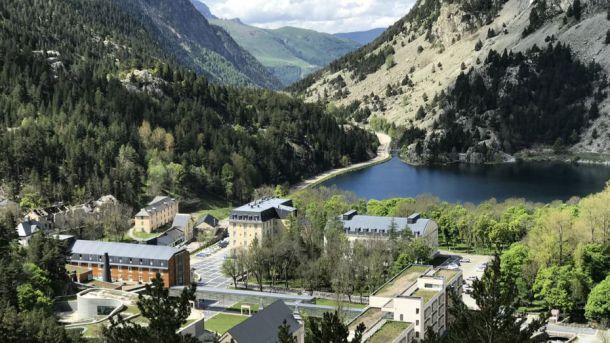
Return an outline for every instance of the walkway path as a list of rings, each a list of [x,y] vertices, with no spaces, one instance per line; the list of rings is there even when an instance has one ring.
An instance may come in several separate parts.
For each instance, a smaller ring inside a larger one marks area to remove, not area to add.
[[[382,162],[391,157],[390,147],[391,137],[383,133],[377,132],[376,134],[379,140],[380,144],[378,148],[377,155],[376,157],[368,161],[355,164],[342,168],[334,169],[318,175],[312,178],[305,180],[298,184],[292,187],[291,192],[302,190],[309,187],[341,174],[347,172],[359,169]]]

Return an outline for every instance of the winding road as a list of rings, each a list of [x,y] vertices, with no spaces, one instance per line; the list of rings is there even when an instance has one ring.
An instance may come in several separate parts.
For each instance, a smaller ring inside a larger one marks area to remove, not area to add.
[[[375,132],[381,145],[379,145],[376,157],[368,161],[350,165],[346,167],[334,169],[318,175],[309,179],[303,181],[292,187],[291,192],[302,190],[336,176],[347,172],[363,168],[382,162],[391,157],[390,145],[391,143],[391,137],[386,134],[379,132]]]

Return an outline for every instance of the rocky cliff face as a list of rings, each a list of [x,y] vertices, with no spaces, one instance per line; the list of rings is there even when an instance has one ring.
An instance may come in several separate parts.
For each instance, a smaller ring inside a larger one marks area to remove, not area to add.
[[[418,2],[409,14],[368,47],[333,63],[331,67],[296,85],[291,89],[310,101],[326,101],[341,105],[359,103],[359,108],[371,110],[370,118],[377,117],[399,125],[413,126],[426,130],[427,139],[416,151],[423,152],[423,145],[446,134],[438,124],[444,112],[440,99],[454,88],[457,79],[461,74],[484,69],[489,51],[524,53],[535,45],[539,47],[560,43],[571,48],[574,59],[585,64],[595,62],[601,67],[600,74],[610,73],[610,45],[605,43],[606,32],[610,26],[607,0],[581,0],[578,19],[574,13],[574,0],[568,0],[448,1],[428,0]],[[606,96],[597,103],[600,115],[595,118],[588,118],[576,132],[576,137],[560,137],[572,151],[610,152],[610,137],[605,133],[610,124],[608,116],[610,104]],[[469,161],[486,161],[506,158],[505,152],[515,153],[514,148],[509,149],[493,138],[499,136],[497,127],[479,127],[482,136],[456,152],[446,151],[445,160],[458,159]],[[372,72],[356,78],[353,69],[345,66],[371,62],[370,56],[391,48],[393,53],[384,55],[386,63],[378,63]],[[585,111],[589,111],[595,94],[589,94],[586,99],[581,99]],[[334,82],[340,75],[345,86],[338,88]],[[466,115],[459,120],[469,120]],[[510,80],[510,72],[504,76]]]

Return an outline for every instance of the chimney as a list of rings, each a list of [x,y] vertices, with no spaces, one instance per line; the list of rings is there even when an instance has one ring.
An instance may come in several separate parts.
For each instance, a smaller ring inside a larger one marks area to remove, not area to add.
[[[103,274],[103,281],[111,283],[112,282],[110,264],[109,257],[108,253],[104,253],[104,260],[103,269],[104,267]]]

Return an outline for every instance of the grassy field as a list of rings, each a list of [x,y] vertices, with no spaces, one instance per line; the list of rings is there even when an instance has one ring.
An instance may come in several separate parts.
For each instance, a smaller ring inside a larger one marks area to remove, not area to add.
[[[160,234],[158,233],[148,233],[134,230],[133,232],[133,236],[139,239],[145,240],[148,239],[156,237]]]
[[[224,219],[228,217],[231,210],[234,206],[231,202],[217,197],[209,196],[211,197],[193,200],[186,200],[181,203],[181,210],[185,213],[191,213],[195,216],[195,220],[204,215],[210,214],[220,220]]]
[[[220,335],[224,334],[227,331],[248,318],[247,316],[236,315],[230,314],[221,313],[204,322],[206,330],[212,331],[217,333]]]

